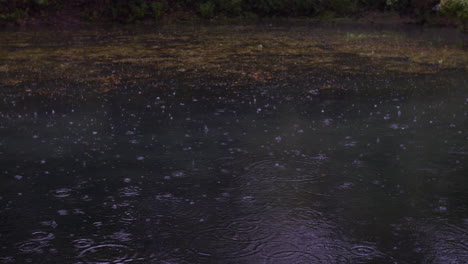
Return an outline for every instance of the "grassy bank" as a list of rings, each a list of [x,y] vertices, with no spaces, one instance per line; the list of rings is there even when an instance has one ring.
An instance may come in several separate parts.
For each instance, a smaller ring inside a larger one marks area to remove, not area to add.
[[[108,22],[131,23],[142,21],[192,20],[197,19],[227,19],[252,20],[275,17],[307,17],[328,19],[333,18],[367,18],[369,14],[384,13],[407,18],[407,21],[419,23],[447,23],[443,17],[454,17],[448,23],[456,22],[465,26],[468,19],[468,1],[462,0],[325,0],[171,0],[77,0],[0,0],[0,25],[13,24],[46,23],[59,24],[95,22]]]

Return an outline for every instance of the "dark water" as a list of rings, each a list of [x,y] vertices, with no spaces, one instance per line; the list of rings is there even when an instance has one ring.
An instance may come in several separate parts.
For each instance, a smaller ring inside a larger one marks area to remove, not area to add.
[[[468,263],[468,188],[467,109],[468,99],[466,71],[457,69],[429,74],[412,74],[366,78],[356,75],[346,76],[356,91],[345,95],[320,94],[312,81],[264,83],[260,85],[233,87],[214,84],[205,78],[194,88],[190,80],[169,81],[165,89],[156,89],[150,84],[122,87],[115,91],[101,94],[86,92],[80,97],[67,96],[67,92],[49,94],[3,91],[0,105],[0,263],[249,263]],[[395,91],[378,94],[359,93],[359,88],[377,89],[385,87]]]

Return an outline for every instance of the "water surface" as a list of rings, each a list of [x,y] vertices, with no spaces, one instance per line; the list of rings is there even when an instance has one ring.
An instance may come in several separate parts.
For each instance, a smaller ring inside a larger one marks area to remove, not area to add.
[[[68,30],[0,32],[0,229],[1,263],[397,263],[467,263],[468,256],[467,79],[467,52],[462,47],[464,37],[454,30],[331,24],[287,24],[281,25],[223,26],[171,26]]]

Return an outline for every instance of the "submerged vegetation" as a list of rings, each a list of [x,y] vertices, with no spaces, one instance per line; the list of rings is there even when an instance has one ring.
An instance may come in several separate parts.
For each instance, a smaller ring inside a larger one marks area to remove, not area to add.
[[[177,0],[173,1],[165,0],[104,0],[100,1],[70,0],[0,0],[0,23],[16,22],[20,23],[34,19],[45,20],[51,17],[57,18],[58,22],[76,19],[83,21],[116,21],[124,23],[131,23],[137,21],[159,20],[164,18],[169,19],[187,19],[199,17],[206,19],[219,18],[239,18],[248,19],[266,17],[323,17],[327,18],[334,17],[357,17],[362,16],[369,12],[391,12],[413,17],[422,22],[427,22],[432,17],[437,17],[441,14],[457,18],[465,24],[468,16],[468,2],[464,0],[408,0],[190,0]],[[435,7],[439,4],[439,9]]]
[[[73,84],[105,92],[120,88],[124,85],[137,85],[141,83],[151,83],[155,86],[165,85],[163,80],[181,80],[193,79],[193,84],[197,85],[205,80],[219,79],[233,87],[274,83],[286,83],[305,82],[311,76],[367,76],[381,80],[383,76],[405,76],[409,74],[431,74],[439,72],[466,71],[468,63],[467,53],[458,42],[445,42],[443,35],[429,43],[425,38],[408,38],[407,33],[381,29],[377,31],[359,30],[314,29],[301,23],[294,24],[294,30],[285,30],[292,25],[263,27],[242,25],[232,26],[161,26],[155,31],[153,26],[130,34],[126,31],[133,27],[118,27],[111,30],[89,30],[76,37],[73,32],[42,32],[41,36],[24,32],[1,32],[0,37],[3,41],[0,47],[0,76],[5,89],[42,93],[66,88]],[[352,89],[350,82],[330,83],[325,78],[315,82],[318,88],[338,88],[342,90]],[[67,45],[54,44],[66,41]],[[35,45],[31,45],[33,38]]]

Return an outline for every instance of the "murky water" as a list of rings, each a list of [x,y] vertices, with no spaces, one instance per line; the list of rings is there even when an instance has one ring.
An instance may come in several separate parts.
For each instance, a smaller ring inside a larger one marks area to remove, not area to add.
[[[464,37],[448,29],[387,28],[352,25],[284,25],[135,28],[1,33],[0,81],[0,263],[289,263],[468,263],[468,168],[467,121],[468,105],[467,53],[460,44]]]

